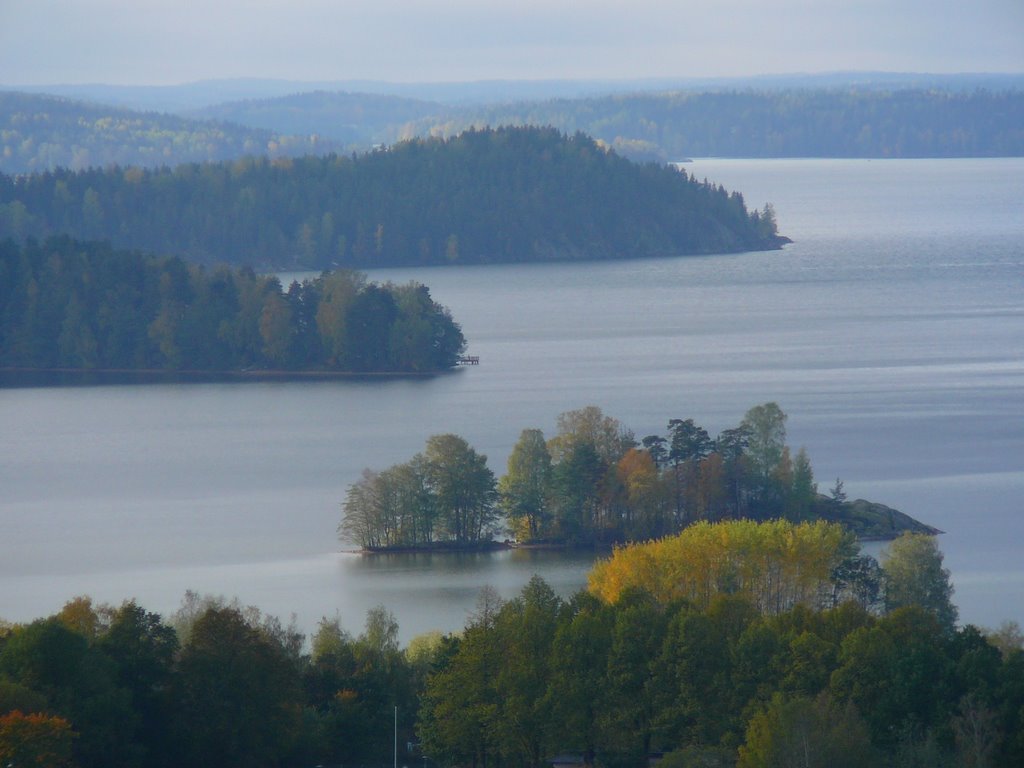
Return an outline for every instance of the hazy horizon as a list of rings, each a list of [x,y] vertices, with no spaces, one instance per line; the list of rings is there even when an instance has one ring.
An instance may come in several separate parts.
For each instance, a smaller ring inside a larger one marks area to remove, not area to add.
[[[182,85],[200,81],[243,78],[309,82],[364,80],[397,83],[468,83],[494,81],[689,79],[855,72],[1024,74],[1024,5],[1016,0],[980,0],[972,5],[946,0],[778,0],[770,5],[752,0],[725,0],[670,3],[665,0],[594,0],[582,11],[576,3],[494,0],[485,6],[463,0],[340,2],[309,0],[287,6],[260,0],[213,0],[200,10],[169,0],[33,0],[13,0],[0,6],[0,81],[10,85]]]
[[[886,78],[902,79],[983,78],[1024,78],[1024,69],[1017,71],[970,71],[954,72],[847,69],[843,70],[765,72],[746,75],[701,76],[599,77],[562,78],[558,77],[502,77],[423,80],[375,78],[348,78],[326,79],[247,76],[225,77],[204,77],[165,83],[94,81],[54,81],[27,83],[0,80],[0,85],[33,91],[48,87],[84,88],[101,87],[134,89],[184,88],[218,83],[299,85],[304,86],[325,86],[339,84],[360,84],[390,86],[464,86],[499,84],[571,84],[612,85],[688,83],[703,84],[727,84],[735,82],[804,80],[823,79],[853,80],[864,78],[872,82]]]

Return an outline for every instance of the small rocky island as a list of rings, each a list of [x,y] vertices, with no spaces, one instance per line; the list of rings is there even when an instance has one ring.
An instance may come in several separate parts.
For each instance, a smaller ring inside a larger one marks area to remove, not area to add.
[[[904,513],[883,504],[859,499],[852,501],[843,501],[837,508],[827,496],[819,496],[819,503],[815,508],[821,511],[818,519],[839,523],[852,532],[861,541],[887,541],[897,538],[904,533],[914,533],[928,535],[940,535],[943,531],[919,521]]]
[[[786,414],[773,402],[750,408],[739,425],[713,437],[692,419],[669,419],[666,435],[649,435],[638,440],[633,432],[594,406],[564,413],[557,418],[558,433],[548,440],[539,429],[524,429],[509,456],[506,474],[498,480],[487,464],[487,459],[456,434],[435,435],[412,460],[381,470],[367,469],[349,489],[339,527],[340,539],[370,552],[477,550],[516,546],[608,549],[625,543],[652,540],[675,534],[696,523],[743,519],[838,522],[860,540],[889,540],[907,532],[934,535],[940,531],[886,505],[862,500],[848,501],[840,479],[827,494],[820,494],[806,450],[792,454],[786,443]]]

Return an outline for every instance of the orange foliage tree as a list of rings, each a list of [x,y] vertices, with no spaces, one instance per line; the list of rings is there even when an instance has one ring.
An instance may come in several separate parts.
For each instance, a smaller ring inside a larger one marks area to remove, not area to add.
[[[0,717],[0,766],[37,766],[41,768],[60,768],[73,765],[71,757],[74,734],[68,721],[62,718],[39,713],[25,714],[17,709]]]

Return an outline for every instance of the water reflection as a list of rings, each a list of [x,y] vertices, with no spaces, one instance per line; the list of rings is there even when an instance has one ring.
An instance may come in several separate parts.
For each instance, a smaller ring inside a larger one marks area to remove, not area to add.
[[[566,599],[585,586],[586,576],[596,557],[593,553],[527,549],[514,549],[482,553],[415,553],[366,555],[346,554],[339,556],[337,570],[344,601],[338,610],[343,617],[360,617],[374,605],[384,605],[399,618],[401,634],[407,638],[429,630],[453,631],[461,628],[474,611],[482,587],[490,587],[504,599],[514,598],[535,574],[543,577],[557,594]]]

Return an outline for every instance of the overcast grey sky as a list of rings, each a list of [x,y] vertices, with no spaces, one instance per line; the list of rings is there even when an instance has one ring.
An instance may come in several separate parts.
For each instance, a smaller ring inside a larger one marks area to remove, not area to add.
[[[862,70],[913,72],[1024,72],[1024,0],[123,0],[0,0],[0,84],[27,85],[66,83],[173,84],[208,78],[251,77],[309,80],[376,79],[397,82],[722,76]]]

